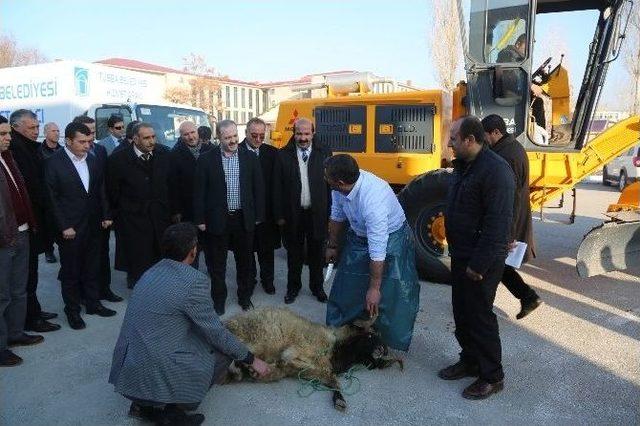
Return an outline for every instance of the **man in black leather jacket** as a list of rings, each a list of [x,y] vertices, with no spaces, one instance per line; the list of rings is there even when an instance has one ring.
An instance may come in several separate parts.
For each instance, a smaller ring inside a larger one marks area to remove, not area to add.
[[[475,117],[470,116],[458,120],[451,125],[449,144],[455,153],[453,182],[449,189],[447,208],[445,215],[446,234],[452,261],[452,303],[456,328],[455,335],[461,347],[460,361],[439,371],[439,377],[446,380],[455,380],[470,376],[480,377],[463,391],[463,397],[470,399],[483,399],[503,389],[503,375],[501,361],[501,347],[497,319],[492,310],[498,284],[501,278],[510,240],[512,223],[515,187],[515,178],[507,162],[491,151],[484,141],[484,130],[480,121]]]

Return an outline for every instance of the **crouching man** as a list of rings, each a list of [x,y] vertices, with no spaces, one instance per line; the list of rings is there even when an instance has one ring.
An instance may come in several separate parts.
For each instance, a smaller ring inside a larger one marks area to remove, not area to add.
[[[327,325],[336,327],[352,322],[366,312],[372,317],[378,316],[374,326],[385,344],[395,349],[408,351],[419,304],[419,283],[415,266],[415,255],[412,235],[402,208],[388,183],[371,173],[359,169],[355,160],[349,155],[339,154],[325,160],[325,177],[332,190],[332,202],[329,226],[329,239],[325,259],[329,263],[338,260],[338,238],[347,221],[350,227],[340,257],[340,263],[328,301],[326,320]]]
[[[197,230],[191,223],[181,223],[168,227],[161,242],[162,259],[145,272],[137,284],[128,305],[118,340],[114,350],[109,382],[114,385],[116,391],[132,401],[129,415],[161,424],[201,424],[204,420],[203,414],[186,414],[185,410],[194,409],[198,406],[211,386],[223,378],[232,360],[237,360],[249,365],[259,377],[269,373],[268,365],[253,355],[220,321],[214,310],[211,298],[208,277],[190,266],[197,254]]]

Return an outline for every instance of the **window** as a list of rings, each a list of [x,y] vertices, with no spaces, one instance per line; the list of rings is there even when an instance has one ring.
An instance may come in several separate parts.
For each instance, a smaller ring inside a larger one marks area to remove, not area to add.
[[[246,95],[246,90],[247,89],[243,88],[241,90],[241,107],[244,108],[246,107],[245,97]]]
[[[218,116],[217,114],[218,120],[218,121],[222,121],[223,119],[223,113],[222,111],[218,111]]]
[[[230,101],[230,88],[229,86],[225,86],[226,99],[225,104],[226,107],[229,107],[231,102]]]
[[[230,111],[225,111],[225,119],[229,120],[231,116],[230,115]]]
[[[241,123],[245,124],[247,120],[247,116],[246,112],[243,111],[242,114],[242,118]]]
[[[236,108],[238,107],[238,87],[234,87],[233,89],[234,95],[233,107]]]
[[[248,106],[250,109],[253,108],[253,89],[249,89],[248,94]]]
[[[249,120],[253,118],[254,116],[253,112],[249,112],[248,114],[248,118]]]
[[[238,111],[234,111],[233,115],[234,119],[233,120],[237,123],[238,123],[239,115]]]

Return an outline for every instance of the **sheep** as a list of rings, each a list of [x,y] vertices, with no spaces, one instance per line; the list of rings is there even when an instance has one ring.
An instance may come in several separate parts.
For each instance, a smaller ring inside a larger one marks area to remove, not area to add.
[[[258,357],[270,365],[271,371],[267,376],[259,379],[244,365],[235,363],[231,364],[224,382],[240,381],[249,377],[262,382],[277,381],[286,377],[299,377],[307,379],[317,379],[324,385],[332,389],[333,407],[340,411],[346,410],[347,404],[340,390],[337,376],[357,364],[364,364],[370,369],[385,368],[397,362],[402,370],[403,366],[402,360],[388,356],[388,349],[376,334],[368,329],[373,321],[334,328],[311,322],[285,308],[261,308],[234,316],[224,323]]]

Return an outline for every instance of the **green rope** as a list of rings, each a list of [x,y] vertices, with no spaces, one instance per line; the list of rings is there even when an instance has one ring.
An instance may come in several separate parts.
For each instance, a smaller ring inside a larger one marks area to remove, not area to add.
[[[317,391],[325,392],[334,391],[339,391],[344,395],[350,396],[356,394],[360,389],[360,381],[355,374],[356,372],[368,369],[370,367],[360,364],[352,366],[346,373],[338,377],[343,378],[347,384],[340,389],[336,389],[322,384],[320,380],[316,378],[304,378],[303,374],[311,368],[302,369],[298,374],[298,381],[301,383],[296,393],[301,397],[308,397]]]

